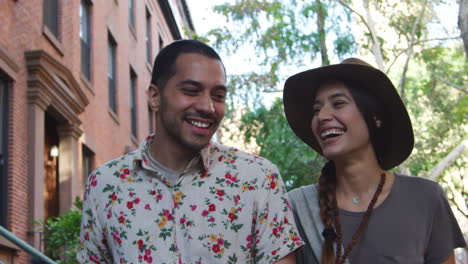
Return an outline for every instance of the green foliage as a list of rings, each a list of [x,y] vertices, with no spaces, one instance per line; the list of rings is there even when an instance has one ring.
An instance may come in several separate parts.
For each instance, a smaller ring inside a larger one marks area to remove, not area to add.
[[[447,4],[442,0],[391,1],[387,0],[362,0],[369,3],[367,11],[360,11],[360,3],[348,0],[333,1],[329,0],[299,1],[295,0],[241,0],[217,6],[214,11],[224,15],[229,23],[229,27],[213,29],[206,37],[218,49],[235,56],[244,48],[256,55],[245,62],[256,65],[254,72],[246,72],[234,75],[228,73],[232,90],[229,100],[230,112],[237,108],[247,109],[239,125],[247,142],[253,141],[259,146],[260,154],[277,164],[289,188],[313,182],[323,161],[316,158],[317,154],[295,137],[286,122],[280,101],[275,101],[271,108],[265,107],[265,92],[279,91],[278,84],[288,76],[321,57],[323,65],[328,57],[341,59],[359,52],[358,57],[374,55],[397,87],[402,79],[403,64],[410,53],[404,98],[413,123],[416,143],[413,153],[405,164],[413,175],[424,176],[467,136],[467,121],[468,99],[466,90],[468,63],[459,42],[452,40],[459,34],[451,28],[446,28],[438,11],[440,6]],[[379,47],[374,47],[370,31],[370,23],[376,30]],[[453,168],[444,173],[440,179],[456,178],[457,170]],[[466,167],[466,153],[453,166]],[[446,190],[465,190],[462,186]],[[351,32],[360,32],[357,39]],[[412,36],[415,21],[419,21]],[[380,62],[379,52],[384,56]],[[427,4],[422,14],[423,4]],[[359,17],[355,12],[361,12]],[[378,53],[374,48],[380,48]]]
[[[280,73],[287,66],[294,65],[299,66],[308,63],[319,55],[322,50],[322,45],[326,45],[326,41],[321,42],[329,35],[336,36],[335,51],[340,57],[355,51],[355,46],[354,38],[349,27],[341,22],[349,20],[349,14],[334,1],[326,0],[319,1],[271,0],[243,0],[232,3],[227,3],[214,7],[214,11],[224,15],[229,23],[229,27],[216,28],[209,32],[207,37],[216,48],[224,51],[231,55],[238,53],[243,48],[245,43],[253,44],[251,47],[257,56],[256,61],[262,69],[262,73],[257,72],[266,83],[256,83],[256,90],[268,91],[277,86],[281,78]],[[319,33],[317,11],[322,10],[324,22],[323,28],[325,35]],[[243,83],[247,83],[251,77],[250,73],[237,78],[243,78]]]
[[[411,73],[408,81],[408,108],[412,117],[416,140],[415,150],[410,158],[410,169],[413,174],[424,176],[453,149],[468,136],[466,131],[468,103],[468,95],[446,83],[448,80],[451,84],[461,86],[468,81],[468,62],[461,48],[450,48],[438,46],[425,49],[415,57],[415,62],[420,66],[416,72]],[[411,76],[419,76],[417,78]]]
[[[244,134],[245,139],[248,143],[254,140],[260,149],[258,154],[268,159],[277,165],[282,175],[284,181],[288,190],[316,182],[324,162],[323,158],[314,151],[299,139],[295,135],[289,126],[285,117],[281,99],[276,99],[269,110],[264,105],[252,111],[248,111],[242,116],[240,129]]]
[[[44,233],[44,237],[46,252],[52,259],[57,260],[57,263],[62,264],[71,264],[78,263],[76,259],[76,255],[79,244],[79,237],[82,212],[82,202],[79,197],[76,197],[74,204],[76,208],[71,208],[69,212],[66,214],[47,219],[45,223],[37,220],[36,225],[40,225]]]
[[[287,124],[280,101],[276,101],[270,110],[264,106],[264,93],[278,91],[278,85],[285,77],[285,73],[303,65],[310,65],[312,61],[319,58],[327,43],[326,38],[332,36],[333,49],[340,58],[356,51],[356,43],[347,23],[350,19],[349,13],[334,1],[328,0],[305,1],[287,0],[242,0],[215,6],[214,11],[225,16],[229,26],[212,29],[206,37],[217,50],[221,50],[229,55],[237,56],[240,50],[247,49],[256,55],[245,62],[257,65],[257,71],[236,74],[228,73],[230,90],[226,117],[231,119],[234,109],[245,108],[248,113],[241,118],[241,129],[247,142],[255,141],[260,150],[258,154],[267,158],[278,166],[288,189],[315,182],[322,165],[322,159],[312,150],[295,136]],[[318,11],[322,11],[323,24],[320,32]],[[329,64],[328,56],[322,57],[322,64]]]
[[[338,56],[340,60],[342,60],[346,58],[344,57],[350,55],[348,54],[353,54],[356,52],[356,48],[354,44],[355,41],[353,36],[348,34],[346,35],[337,36],[337,37],[334,41],[334,46],[335,46],[334,50],[335,52]]]

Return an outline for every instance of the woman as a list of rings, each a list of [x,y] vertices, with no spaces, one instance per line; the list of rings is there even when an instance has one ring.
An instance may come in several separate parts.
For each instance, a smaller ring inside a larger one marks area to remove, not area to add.
[[[339,64],[321,67],[294,75],[286,81],[283,99],[286,117],[295,134],[316,151],[329,160],[322,170],[318,184],[304,187],[291,191],[289,196],[299,230],[306,245],[297,252],[298,263],[455,263],[453,249],[457,247],[466,247],[466,243],[440,186],[436,183],[426,179],[402,175],[388,171],[402,163],[412,151],[414,139],[410,118],[394,86],[385,74],[359,59],[349,58]]]

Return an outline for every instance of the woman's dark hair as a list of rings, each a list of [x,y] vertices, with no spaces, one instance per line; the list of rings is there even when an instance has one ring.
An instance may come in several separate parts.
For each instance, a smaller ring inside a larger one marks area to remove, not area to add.
[[[349,81],[331,80],[324,83],[342,82],[349,90],[367,126],[371,143],[376,154],[378,162],[382,168],[380,157],[385,148],[385,143],[382,132],[385,128],[384,109],[382,109],[382,105],[375,96],[371,94],[364,89],[360,89],[360,84],[354,83]],[[335,165],[333,161],[328,161],[323,168],[319,180],[318,191],[320,211],[320,215],[328,234],[334,228],[334,214],[337,209],[337,203],[335,194],[337,181]],[[333,245],[336,240],[331,234],[326,236],[324,231],[325,240],[322,246],[321,264],[331,264],[335,263],[335,257]],[[378,121],[381,126],[376,126]],[[315,98],[316,94],[312,96]]]
[[[196,40],[179,40],[175,41],[162,49],[158,54],[154,62],[152,73],[151,83],[157,85],[161,89],[165,86],[167,82],[176,72],[175,66],[175,62],[179,55],[185,53],[195,53],[206,56],[206,57],[215,59],[220,61],[223,66],[224,72],[225,70],[224,65],[220,57],[216,51],[212,48],[206,44],[200,41]]]
[[[385,142],[382,131],[384,131],[386,126],[385,114],[384,112],[383,105],[377,98],[377,97],[363,89],[359,89],[360,86],[357,84],[351,84],[345,83],[353,98],[359,110],[360,111],[367,126],[369,133],[370,140],[377,157],[380,166],[382,167],[381,160],[382,154],[385,150]],[[377,122],[379,122],[380,126],[377,126]]]

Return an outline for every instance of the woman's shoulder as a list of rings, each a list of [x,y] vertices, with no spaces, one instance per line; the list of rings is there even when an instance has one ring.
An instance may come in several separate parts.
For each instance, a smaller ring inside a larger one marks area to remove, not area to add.
[[[290,191],[288,194],[289,201],[293,208],[294,209],[300,211],[305,210],[307,207],[309,211],[310,210],[314,208],[315,208],[318,203],[317,189],[317,185],[306,185],[308,186],[303,186]]]
[[[415,176],[410,176],[402,174],[396,173],[395,172],[396,179],[400,181],[402,184],[407,185],[411,185],[411,187],[416,186],[419,188],[425,188],[432,189],[432,190],[440,188],[440,186],[438,182],[426,178]]]
[[[428,201],[435,199],[445,198],[445,193],[439,183],[429,179],[421,177],[404,175],[396,173],[395,172],[396,180],[400,182],[399,187],[400,185],[400,190],[412,197],[419,196],[419,197]]]
[[[310,196],[316,193],[317,193],[317,185],[313,184],[312,185],[308,185],[299,187],[290,191],[289,192],[288,194],[290,199],[301,199],[305,197],[303,196]]]

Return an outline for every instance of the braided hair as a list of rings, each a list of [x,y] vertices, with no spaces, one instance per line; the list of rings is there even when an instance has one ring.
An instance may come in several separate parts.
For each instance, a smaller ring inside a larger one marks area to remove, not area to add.
[[[321,264],[333,264],[335,260],[334,251],[333,245],[337,238],[336,231],[335,233],[333,223],[335,209],[336,211],[337,204],[335,196],[335,192],[337,184],[334,161],[328,161],[323,168],[321,174],[319,178],[318,193],[320,209],[320,215],[321,219],[325,226],[325,228],[322,234],[324,236],[325,240],[322,246]]]

